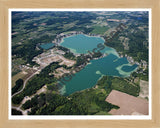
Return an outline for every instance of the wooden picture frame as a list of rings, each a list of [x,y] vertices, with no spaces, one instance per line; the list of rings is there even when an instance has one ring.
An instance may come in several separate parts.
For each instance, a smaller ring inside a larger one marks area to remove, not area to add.
[[[140,0],[142,1],[137,0],[133,1],[123,0],[109,1],[111,0],[102,1],[98,1],[90,0],[92,1],[76,0],[71,1],[59,0],[52,0],[54,1],[46,0],[34,0],[36,1],[28,0],[30,1],[22,0],[0,0],[0,83],[1,87],[0,92],[0,102],[1,100],[0,109],[0,128],[9,128],[14,127],[19,128],[23,127],[24,128],[45,127],[49,128],[54,127],[68,127],[66,128],[73,127],[77,128],[82,127],[94,127],[125,128],[123,127],[130,128],[160,128],[160,92],[159,83],[160,85],[159,73],[160,69],[158,63],[160,62],[160,58],[158,61],[159,49],[158,51],[159,46],[158,42],[160,41],[159,33],[160,34],[159,30],[160,26],[159,27],[160,18],[158,17],[160,14],[160,4],[159,0]],[[131,120],[123,120],[119,119],[113,120],[74,120],[9,120],[9,109],[8,111],[9,106],[8,102],[9,98],[8,91],[8,86],[9,82],[8,79],[10,74],[8,69],[9,61],[8,53],[9,47],[8,43],[9,39],[9,8],[143,8],[148,8],[152,9],[152,36],[151,40],[152,44],[152,83],[152,119],[145,120],[141,119]]]

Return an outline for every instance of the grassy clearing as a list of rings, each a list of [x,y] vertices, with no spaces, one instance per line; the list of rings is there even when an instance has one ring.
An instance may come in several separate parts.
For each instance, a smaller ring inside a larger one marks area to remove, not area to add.
[[[20,59],[22,58],[14,58],[13,56],[12,61],[12,76],[13,76],[17,74],[21,71],[19,67],[19,65],[21,65],[25,63],[27,61]]]
[[[93,102],[92,104],[91,102],[90,108],[89,106],[88,112],[92,114],[93,112],[93,114],[99,112],[100,108],[97,104]]]
[[[19,72],[19,73],[13,76],[12,79],[12,87],[16,86],[15,85],[15,82],[19,79],[21,78],[22,80],[26,74],[22,73],[24,72]]]

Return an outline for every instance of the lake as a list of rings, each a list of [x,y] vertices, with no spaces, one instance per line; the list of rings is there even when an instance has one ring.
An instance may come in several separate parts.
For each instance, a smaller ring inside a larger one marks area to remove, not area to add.
[[[118,55],[118,54],[115,49],[108,47],[104,47],[106,48],[102,51],[101,52],[109,54],[107,56],[95,60],[91,60],[89,64],[83,69],[75,74],[70,81],[66,82],[62,89],[60,90],[61,94],[66,95],[68,95],[74,93],[74,92],[83,90],[95,86],[97,82],[103,75],[116,76],[122,77],[126,77],[130,76],[131,73],[136,70],[137,66],[138,65],[131,65],[128,61],[126,57],[120,58]],[[92,49],[97,47],[97,44],[102,43],[104,43],[104,39],[103,39],[100,37],[90,37],[85,35],[79,34],[81,35],[76,35],[65,38],[61,44],[61,45],[70,49],[71,49],[72,52],[77,53],[87,53],[87,49],[88,50],[92,51]]]
[[[55,45],[52,43],[48,43],[40,45],[41,48],[47,50],[53,47]]]
[[[87,53],[88,49],[90,51],[93,51],[91,50],[97,47],[97,44],[102,43],[104,43],[104,39],[100,37],[87,36],[82,34],[78,34],[78,35],[71,36],[64,38],[61,44],[60,45],[64,47],[69,48],[72,52],[77,53]]]

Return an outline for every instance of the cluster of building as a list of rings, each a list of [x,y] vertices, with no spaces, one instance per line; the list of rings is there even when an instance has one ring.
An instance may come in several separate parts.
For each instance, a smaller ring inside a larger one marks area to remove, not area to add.
[[[134,59],[132,57],[128,56],[125,54],[125,56],[130,63],[132,64],[136,64],[140,67],[138,68],[143,68],[143,72],[147,67],[148,65],[146,61],[144,60],[139,61],[141,62],[134,61]]]
[[[34,57],[32,61],[34,61],[42,67],[46,67],[48,65],[53,62],[60,62],[60,65],[64,65],[63,64],[67,66],[73,66],[75,63],[75,61],[64,58],[63,56],[65,53],[64,51],[60,50],[59,50],[56,48],[52,49],[51,49],[46,52],[43,53],[35,57]]]
[[[144,67],[143,68],[144,71],[146,69],[148,65],[146,61],[142,60],[141,59],[141,63],[140,67]]]

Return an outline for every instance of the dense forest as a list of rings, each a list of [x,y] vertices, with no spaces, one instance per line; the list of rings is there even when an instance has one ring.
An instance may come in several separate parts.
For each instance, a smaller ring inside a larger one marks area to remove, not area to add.
[[[15,86],[12,88],[12,95],[22,89],[23,85],[23,80],[22,79],[18,79],[16,82]]]
[[[56,83],[55,85],[53,84],[57,82],[57,79],[53,76],[55,75],[50,75],[48,74],[52,72],[59,67],[61,67],[58,62],[54,62],[52,63],[48,66],[42,70],[40,74],[38,74],[35,76],[29,81],[28,82],[24,90],[24,91],[19,94],[14,96],[12,99],[13,104],[18,104],[22,101],[25,96],[30,96],[37,92],[37,90],[38,90],[44,86],[46,84],[51,84],[51,82],[53,86],[56,86]],[[54,87],[55,89],[57,88],[55,87]]]
[[[33,108],[30,110],[32,111],[27,114],[31,115],[94,115],[99,112],[104,112],[107,114],[108,114],[107,112],[111,110],[113,108],[117,109],[120,107],[111,104],[105,101],[106,95],[99,90],[91,89],[87,90],[86,90],[79,92],[77,92],[67,97],[59,95],[60,94],[52,93],[42,94],[33,98],[25,103],[22,107],[23,107],[23,109]]]
[[[26,63],[28,63],[32,65],[35,65],[36,63],[32,61],[33,58],[38,55],[42,53],[44,51],[42,50],[36,50],[36,43],[33,41],[27,41],[23,46],[19,45],[12,46],[12,55],[17,57],[18,58],[23,58],[21,59],[26,60]]]
[[[22,115],[22,112],[20,111],[18,111],[14,109],[11,110],[12,115]]]
[[[123,30],[123,31],[118,32],[118,34],[116,36],[112,37],[111,38],[107,40],[105,44],[108,46],[115,48],[118,52],[122,52],[124,56],[126,53],[129,56],[133,57],[135,61],[141,62],[139,61],[144,60],[147,62],[148,62],[148,54],[149,56],[148,49],[148,41],[146,40],[148,37],[148,35],[144,32],[138,29],[135,28],[138,26],[130,25],[126,26],[129,28]],[[129,50],[125,50],[124,47],[123,43],[119,40],[120,37],[124,37],[129,39],[129,44],[128,42]],[[132,30],[133,32],[130,31]]]

